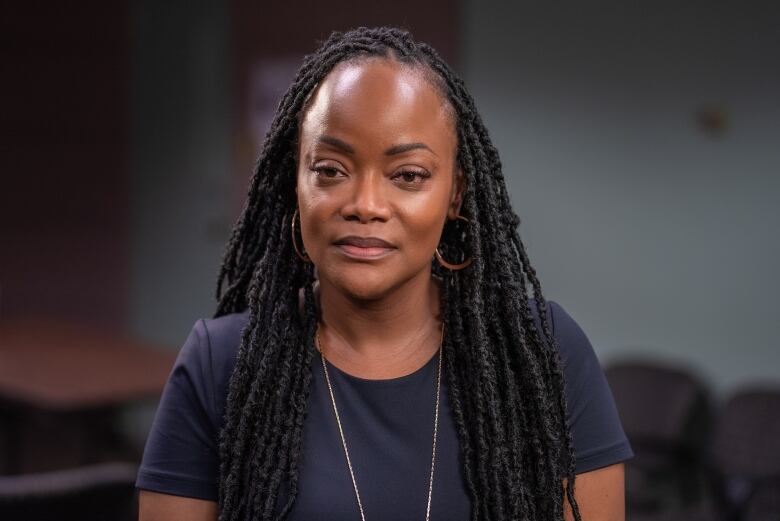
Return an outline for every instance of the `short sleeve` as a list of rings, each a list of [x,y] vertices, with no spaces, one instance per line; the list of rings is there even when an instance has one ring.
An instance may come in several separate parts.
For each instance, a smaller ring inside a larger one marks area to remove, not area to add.
[[[136,482],[136,488],[170,494],[216,501],[218,497],[218,458],[217,441],[218,431],[215,420],[214,383],[212,369],[210,343],[203,320],[199,320],[193,327],[180,351],[163,391],[145,447]]]
[[[590,342],[581,328],[561,306],[554,302],[548,302],[553,331],[559,347],[564,374],[568,421],[572,437],[575,456],[575,474],[597,469],[632,458],[634,455],[619,418],[614,399],[603,371]]]

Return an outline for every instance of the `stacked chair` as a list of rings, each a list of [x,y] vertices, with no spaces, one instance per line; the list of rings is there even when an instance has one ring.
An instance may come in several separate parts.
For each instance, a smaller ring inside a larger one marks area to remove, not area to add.
[[[684,510],[700,502],[706,486],[706,479],[702,469],[711,421],[710,397],[704,384],[692,374],[684,370],[648,361],[634,360],[611,365],[605,372],[614,396],[624,429],[636,456],[626,464],[626,499],[627,519],[642,519],[663,512]]]
[[[744,521],[780,521],[780,387],[768,386],[762,387],[756,386],[743,389],[733,395],[725,405],[720,415],[711,449],[713,487],[717,497],[721,498],[718,511],[728,519]]]
[[[746,387],[737,391],[718,409],[713,408],[710,394],[702,381],[689,371],[645,360],[617,362],[605,369],[625,431],[637,456],[626,463],[626,508],[628,521],[780,521],[780,386]]]

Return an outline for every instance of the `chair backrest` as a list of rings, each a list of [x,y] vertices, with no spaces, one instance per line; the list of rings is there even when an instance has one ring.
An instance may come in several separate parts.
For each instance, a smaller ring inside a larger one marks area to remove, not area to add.
[[[694,375],[682,368],[672,367],[651,360],[634,359],[613,363],[604,370],[614,397],[624,430],[636,455],[628,462],[626,468],[626,506],[628,518],[632,519],[640,515],[653,515],[686,507],[698,501],[701,495],[700,478],[703,449],[711,421],[708,390]]]
[[[137,465],[116,462],[91,465],[72,469],[30,474],[0,476],[0,519],[7,521],[77,520],[82,521],[102,520],[127,521],[136,519],[137,515],[135,491],[134,484],[137,472]]]
[[[754,387],[743,389],[735,393],[726,403],[719,415],[715,435],[711,446],[712,458],[717,468],[724,476],[755,481],[780,478],[780,387]]]
[[[682,448],[697,450],[702,444],[701,440],[709,427],[710,413],[708,389],[692,374],[681,368],[671,367],[654,362],[641,360],[632,360],[613,364],[606,369],[605,373],[614,396],[623,427],[631,443],[636,446],[643,445],[676,450]]]
[[[743,521],[777,521],[780,517],[780,479],[763,482],[756,487],[743,509],[742,515],[740,519]]]

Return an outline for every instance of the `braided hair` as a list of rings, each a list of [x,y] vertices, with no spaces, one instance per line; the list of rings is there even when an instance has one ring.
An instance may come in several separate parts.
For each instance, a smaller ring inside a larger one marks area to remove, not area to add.
[[[471,219],[470,234],[444,232],[438,249],[447,258],[473,258],[468,269],[449,272],[432,260],[432,272],[443,280],[441,301],[445,332],[443,346],[450,401],[459,439],[461,464],[474,520],[563,520],[564,493],[577,520],[581,519],[574,495],[574,455],[566,415],[563,375],[540,284],[517,231],[520,220],[511,208],[499,156],[463,82],[428,44],[415,42],[409,33],[397,28],[360,28],[346,32],[333,32],[315,53],[308,55],[280,103],[261,150],[245,206],[227,245],[217,284],[217,316],[250,310],[230,382],[223,426],[219,438],[220,473],[219,502],[220,521],[284,519],[298,494],[298,466],[319,314],[313,289],[314,267],[295,256],[290,230],[296,204],[297,133],[309,94],[340,62],[366,58],[392,59],[420,70],[432,80],[452,109],[457,132],[457,162],[467,181],[461,211]],[[276,505],[281,483],[285,481],[289,497],[276,517]]]

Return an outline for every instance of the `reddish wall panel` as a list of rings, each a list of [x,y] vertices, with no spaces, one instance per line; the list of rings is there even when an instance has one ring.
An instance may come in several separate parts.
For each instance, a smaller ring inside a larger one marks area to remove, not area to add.
[[[0,59],[3,81],[0,88],[0,284],[0,317],[23,314],[46,314],[120,325],[125,319],[127,284],[127,162],[127,79],[127,13],[123,3],[94,1],[71,4],[48,4],[45,10],[23,1],[4,7],[0,25]]]

